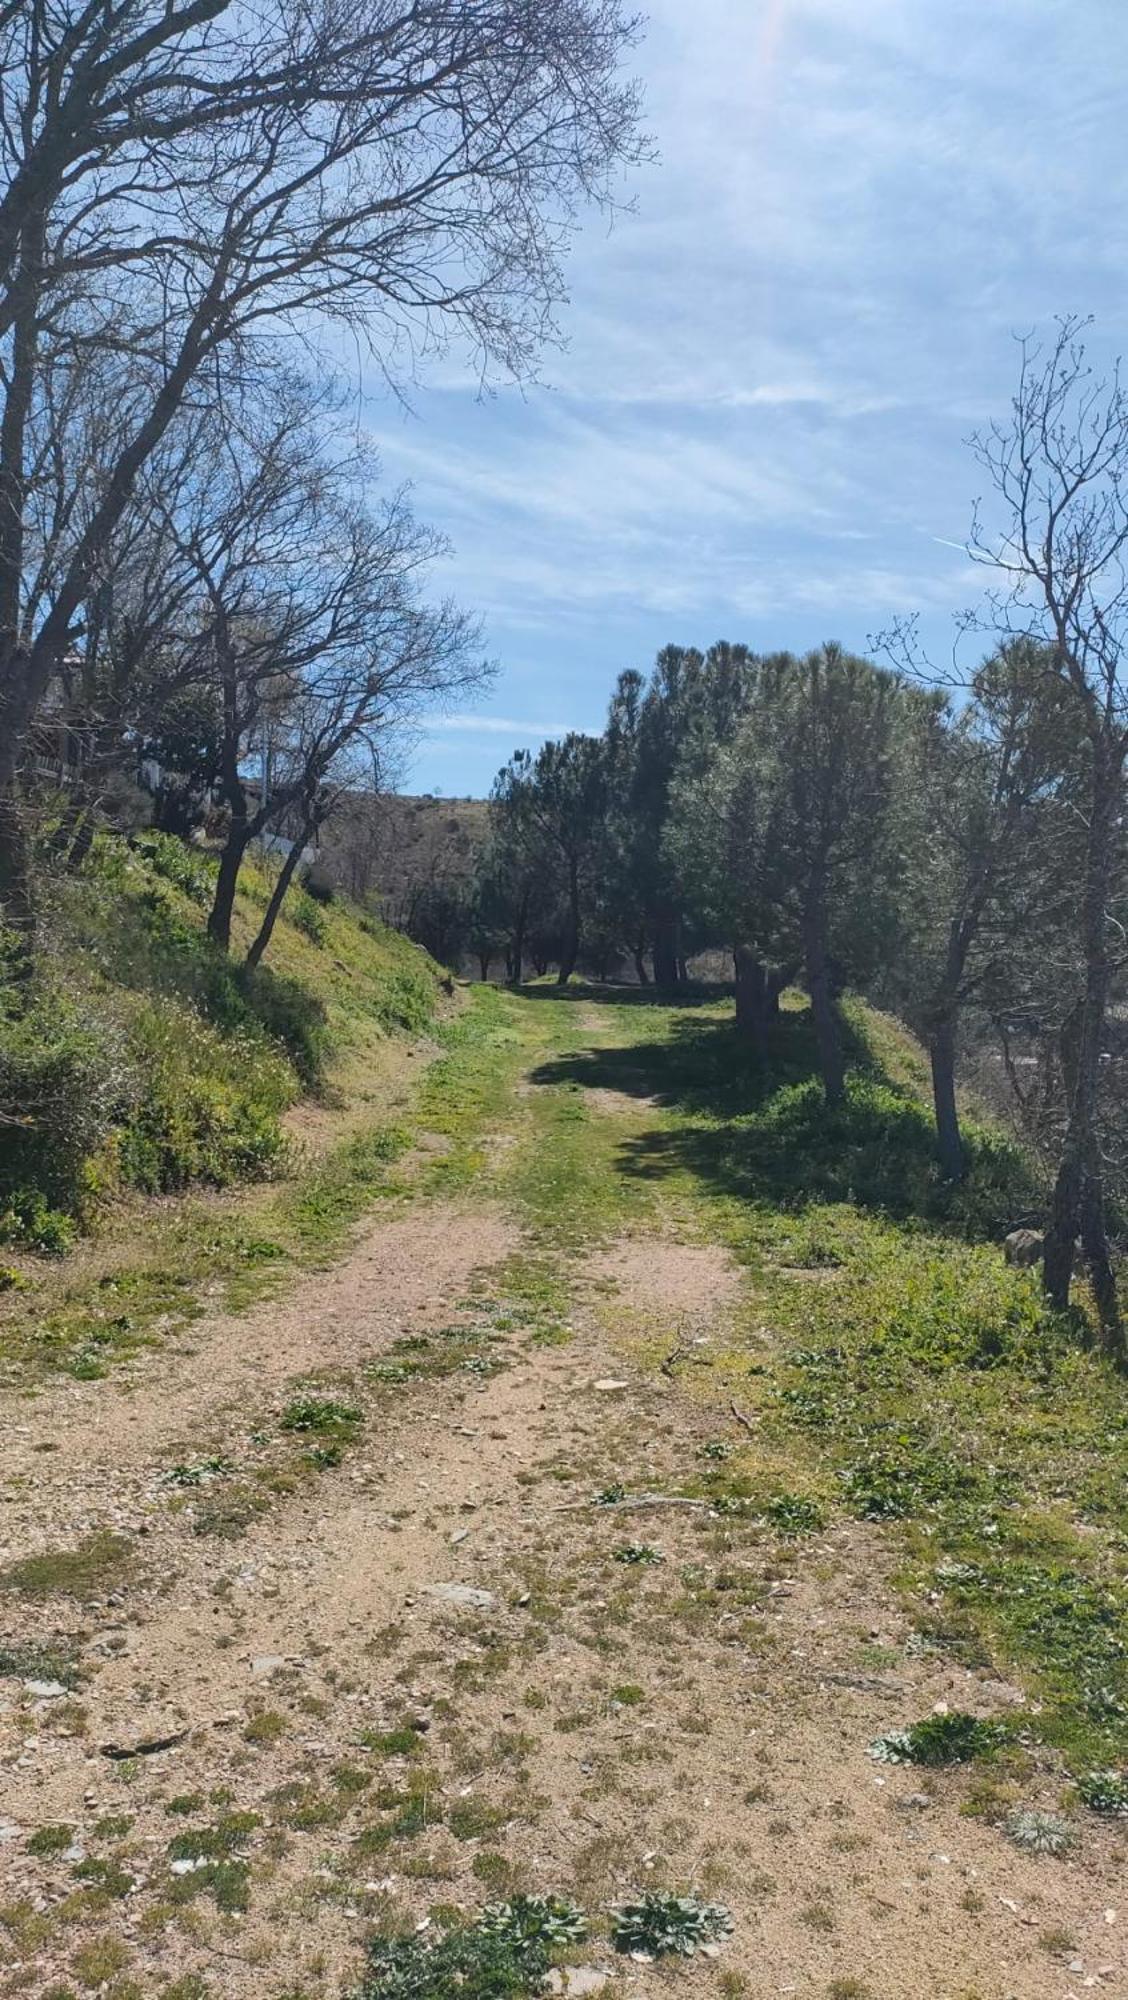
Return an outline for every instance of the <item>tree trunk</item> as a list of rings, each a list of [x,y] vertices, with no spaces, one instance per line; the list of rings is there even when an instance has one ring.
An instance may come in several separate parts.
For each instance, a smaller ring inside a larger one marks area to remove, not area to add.
[[[208,937],[225,952],[230,949],[231,927],[238,877],[250,837],[247,818],[244,814],[232,817],[220,862],[214,898],[207,924]]]
[[[763,962],[745,946],[735,946],[733,950],[735,974],[735,1019],[738,1033],[751,1041],[760,1060],[767,1060],[767,980]]]
[[[490,966],[492,962],[493,953],[480,952],[477,954],[480,970],[480,978],[482,983],[486,983],[488,979]]]
[[[844,1064],[839,1020],[832,993],[826,934],[826,915],[821,889],[817,883],[804,912],[803,928],[805,975],[813,1016],[820,1069],[827,1105],[834,1108],[842,1102],[844,1095]]]
[[[285,856],[265,911],[260,928],[246,955],[246,963],[249,968],[257,967],[268,945],[290,884],[298,866],[303,851],[313,830],[312,822],[304,822],[301,835]],[[227,938],[230,933],[230,910],[227,922]],[[231,892],[232,904],[234,896],[234,877]]]
[[[649,985],[649,977],[645,961],[644,949],[640,946],[635,948],[632,954],[638,983],[641,988]]]
[[[575,862],[569,864],[569,899],[568,916],[557,979],[557,984],[562,987],[567,984],[575,968],[580,946],[580,906],[578,872]]]
[[[25,977],[31,970],[35,931],[35,918],[30,845],[24,804],[19,794],[15,769],[15,759],[0,752],[0,920],[13,935],[14,949],[7,961],[7,969],[13,978]]]
[[[1052,1200],[1050,1225],[1045,1238],[1043,1286],[1053,1308],[1064,1312],[1069,1302],[1077,1237],[1084,1223],[1087,1234],[1086,1259],[1097,1274],[1094,1285],[1104,1338],[1111,1345],[1119,1339],[1119,1315],[1115,1311],[1115,1289],[1110,1292],[1100,1275],[1107,1260],[1096,1117],[1101,1049],[1104,1034],[1110,974],[1107,934],[1107,911],[1122,784],[1122,755],[1110,745],[1094,743],[1093,775],[1082,905],[1082,939],[1085,963],[1084,985],[1076,1015],[1076,1039],[1067,1067],[1068,1121]]]
[[[952,1012],[933,1022],[929,1037],[929,1051],[938,1155],[945,1179],[955,1182],[963,1180],[966,1164],[960,1128],[955,1085],[956,1018]]]
[[[676,988],[678,984],[678,925],[676,916],[669,913],[661,913],[656,922],[652,945],[653,983],[662,988]]]
[[[1080,1208],[1080,1235],[1098,1314],[1104,1348],[1119,1368],[1124,1368],[1128,1359],[1113,1267],[1109,1254],[1104,1214],[1103,1192],[1098,1158],[1095,1150],[1084,1178]]]

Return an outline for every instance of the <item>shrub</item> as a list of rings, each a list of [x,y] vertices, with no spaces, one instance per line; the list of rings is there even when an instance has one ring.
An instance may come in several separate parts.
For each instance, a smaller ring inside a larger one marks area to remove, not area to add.
[[[82,1017],[59,993],[44,989],[19,1015],[0,1016],[0,1122],[5,1140],[0,1155],[0,1236],[49,1249],[65,1249],[67,1238],[62,1213],[81,1213],[93,1186],[91,1161],[129,1100],[134,1081],[120,1040],[105,1023]]]
[[[283,1062],[261,1037],[246,1033],[219,1037],[189,1009],[167,1001],[141,1006],[130,1025],[130,1053],[141,1082],[140,1095],[118,1144],[122,1178],[147,1192],[169,1192],[199,1180],[223,1187],[237,1178],[262,1176],[278,1165],[285,1146],[279,1118],[295,1094],[292,1078]]]
[[[204,908],[209,906],[214,892],[215,864],[174,835],[150,829],[134,835],[131,844],[135,851],[144,857],[152,871],[178,888],[195,903]]]
[[[289,908],[286,913],[292,925],[317,947],[323,945],[328,935],[328,924],[321,908],[305,888],[292,895]]]

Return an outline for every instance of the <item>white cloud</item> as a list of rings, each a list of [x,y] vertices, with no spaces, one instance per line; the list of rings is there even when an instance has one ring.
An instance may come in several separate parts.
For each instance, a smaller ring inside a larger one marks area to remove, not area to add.
[[[979,477],[964,444],[966,433],[1006,406],[1016,369],[1011,335],[1066,309],[1105,311],[1112,339],[1122,321],[1128,214],[1121,194],[1122,81],[1128,61],[1128,10],[1101,0],[945,0],[648,0],[651,26],[638,58],[662,163],[633,177],[635,213],[587,228],[571,256],[567,352],[546,357],[547,388],[477,400],[475,377],[452,357],[438,390],[420,390],[411,420],[384,404],[376,415],[389,476],[411,478],[419,511],[449,530],[456,552],[445,581],[484,616],[503,667],[499,698],[516,713],[601,713],[616,667],[644,664],[664,638],[803,645],[836,631],[856,645],[894,613],[917,608],[937,625],[970,598],[971,577],[959,555]],[[472,755],[515,730],[537,741],[541,726],[489,717],[442,724]]]

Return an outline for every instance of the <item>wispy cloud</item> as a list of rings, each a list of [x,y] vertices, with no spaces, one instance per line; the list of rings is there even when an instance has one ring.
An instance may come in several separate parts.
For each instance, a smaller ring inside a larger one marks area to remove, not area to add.
[[[474,375],[453,357],[438,388],[419,392],[411,419],[386,402],[371,406],[389,477],[411,479],[419,512],[446,528],[456,548],[446,582],[486,619],[507,715],[455,718],[435,727],[446,771],[462,745],[467,783],[487,782],[500,737],[536,742],[559,727],[514,720],[524,715],[601,714],[616,670],[646,665],[661,642],[740,637],[757,646],[806,645],[833,633],[858,646],[894,612],[919,610],[943,653],[949,614],[970,598],[963,542],[979,480],[963,440],[1008,401],[1016,366],[1011,334],[1071,308],[1108,314],[1110,341],[1122,327],[1128,210],[1122,199],[1122,91],[1128,60],[1128,9],[1100,0],[1044,0],[1034,30],[1027,0],[695,0],[649,0],[650,27],[639,58],[662,163],[634,180],[635,213],[586,229],[571,259],[567,352],[547,358],[545,388],[480,400]]]

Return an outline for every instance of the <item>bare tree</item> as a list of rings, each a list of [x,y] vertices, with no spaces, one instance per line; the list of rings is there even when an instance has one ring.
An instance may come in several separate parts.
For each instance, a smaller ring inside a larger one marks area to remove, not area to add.
[[[371,481],[375,463],[362,452],[335,458],[324,430],[327,397],[295,377],[284,377],[264,403],[245,409],[240,425],[213,423],[208,438],[180,423],[146,473],[135,502],[158,518],[168,573],[191,577],[195,592],[187,607],[176,597],[180,631],[165,634],[170,693],[204,689],[215,713],[217,785],[228,815],[208,933],[223,950],[229,947],[238,875],[249,844],[269,829],[282,830],[299,851],[323,820],[339,788],[384,755],[388,737],[429,704],[477,684],[487,669],[473,655],[476,627],[447,602],[425,603],[420,584],[445,544],[415,520],[402,493],[375,510],[356,492],[359,474]],[[261,957],[293,869],[283,868],[277,902],[253,951]],[[257,767],[262,779],[253,787],[248,774]]]
[[[395,379],[458,335],[490,366],[528,375],[561,299],[560,250],[582,200],[608,198],[613,168],[636,150],[637,100],[617,68],[634,29],[617,0],[459,0],[263,1],[253,9],[225,0],[22,0],[0,9],[0,904],[9,922],[30,930],[34,914],[18,780],[24,743],[49,684],[76,633],[98,564],[125,510],[138,475],[204,374],[253,370],[261,343],[332,317],[358,332]],[[59,360],[109,355],[129,361],[117,442],[40,613],[25,602],[31,433]]]
[[[1128,755],[1128,690],[1124,650],[1128,635],[1128,396],[1117,365],[1103,378],[1091,370],[1083,342],[1084,322],[1066,318],[1049,344],[1023,341],[1019,381],[1009,418],[975,439],[976,454],[990,477],[1002,519],[996,528],[978,510],[971,545],[974,556],[1002,576],[990,599],[995,623],[1006,635],[1033,638],[1043,647],[1047,667],[1068,696],[1087,747],[1082,795],[1077,802],[1085,823],[1084,872],[1079,888],[1081,985],[1072,1019],[1066,1078],[1067,1117],[1045,1246],[1044,1283],[1049,1300],[1060,1310],[1068,1303],[1078,1236],[1089,1267],[1105,1344],[1121,1363],[1128,1359],[1107,1239],[1097,1106],[1109,994],[1125,936],[1113,910]]]

